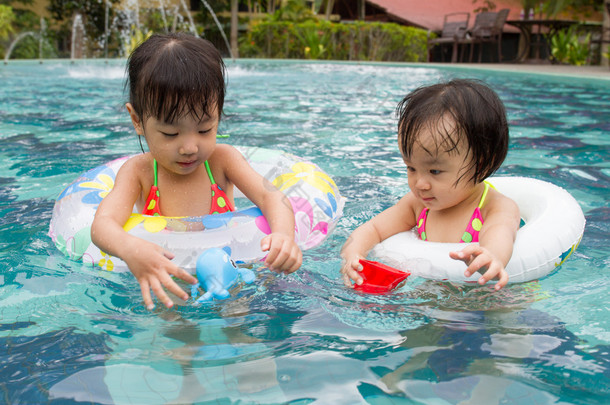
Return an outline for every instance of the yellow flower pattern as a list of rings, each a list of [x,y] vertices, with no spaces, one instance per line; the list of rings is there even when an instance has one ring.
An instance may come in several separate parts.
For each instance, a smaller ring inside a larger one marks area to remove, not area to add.
[[[112,177],[106,174],[100,174],[95,178],[100,180],[98,182],[92,181],[80,183],[80,187],[84,188],[97,189],[101,191],[98,194],[101,199],[105,198],[112,189],[114,185],[114,182]]]
[[[141,214],[132,213],[130,217],[127,221],[123,227],[126,232],[128,232],[144,221],[143,227],[144,225],[145,230],[151,233],[156,233],[164,229],[167,225],[167,221],[164,217],[158,216],[149,216]]]
[[[100,251],[101,255],[102,255],[102,259],[99,260],[98,265],[100,267],[108,271],[113,271],[114,267],[114,264],[111,259],[112,256],[102,251]]]
[[[303,162],[299,162],[291,166],[292,172],[283,174],[279,176],[273,181],[273,185],[283,191],[297,184],[298,182],[303,181],[307,183],[321,191],[325,194],[329,193],[334,196],[334,191],[337,187],[334,181],[325,173],[316,170],[316,166],[310,163]]]

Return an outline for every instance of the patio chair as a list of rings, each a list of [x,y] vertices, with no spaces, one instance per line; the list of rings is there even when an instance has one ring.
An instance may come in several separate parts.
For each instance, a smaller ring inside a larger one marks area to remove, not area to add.
[[[593,48],[596,48],[599,54],[600,59],[601,61],[601,55],[604,45],[610,44],[610,29],[602,24],[599,31],[594,33],[589,42],[588,50],[589,50],[588,62],[591,63],[593,58]],[[610,2],[606,2],[605,5],[608,14],[610,15]]]
[[[469,62],[472,62],[474,49],[474,45],[479,45],[478,61],[480,64],[482,57],[483,43],[495,43],[498,51],[498,62],[502,62],[502,48],[501,48],[503,28],[509,13],[510,9],[503,9],[498,12],[482,12],[476,15],[474,26],[465,38],[459,42],[462,44],[470,44],[470,49]]]
[[[428,40],[427,44],[428,50],[428,62],[431,48],[437,45],[443,46],[444,45],[452,45],[452,53],[451,62],[454,63],[457,61],[457,52],[459,43],[464,37],[467,31],[470,14],[466,12],[459,12],[455,13],[451,13],[444,16],[443,26],[440,37]],[[441,51],[441,60],[444,61],[442,49]]]

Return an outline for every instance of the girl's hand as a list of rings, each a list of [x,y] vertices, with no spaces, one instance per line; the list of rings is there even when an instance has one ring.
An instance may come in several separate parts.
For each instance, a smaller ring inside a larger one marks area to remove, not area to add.
[[[171,275],[175,276],[190,284],[195,284],[197,279],[170,261],[174,256],[172,253],[151,242],[139,240],[137,244],[132,248],[128,250],[133,253],[125,256],[124,260],[128,265],[130,270],[136,278],[140,285],[145,306],[150,310],[154,308],[154,306],[151,295],[151,289],[154,294],[167,308],[171,308],[174,304],[172,300],[168,297],[164,288],[184,300],[188,299],[189,295],[177,285],[171,277]]]
[[[363,279],[359,272],[363,270],[363,266],[360,264],[359,259],[364,259],[361,255],[356,255],[356,256],[349,258],[343,260],[343,264],[341,270],[344,285],[348,287],[352,287],[352,281],[359,285],[363,284]]]
[[[464,273],[466,277],[470,277],[474,273],[479,271],[482,275],[477,282],[482,285],[493,279],[499,280],[494,287],[496,291],[499,290],[507,284],[508,280],[508,275],[504,267],[504,264],[487,249],[478,245],[472,245],[468,246],[460,251],[450,252],[450,258],[463,261],[468,267]]]
[[[297,270],[302,265],[302,252],[294,240],[294,237],[289,237],[282,233],[274,232],[262,239],[261,244],[262,251],[269,251],[265,260],[265,265],[271,270],[288,274]]]

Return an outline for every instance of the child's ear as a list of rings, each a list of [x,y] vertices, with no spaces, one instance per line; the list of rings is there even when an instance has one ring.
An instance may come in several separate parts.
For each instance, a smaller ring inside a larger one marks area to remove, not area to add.
[[[126,103],[126,107],[130,115],[132,123],[138,135],[143,135],[144,133],[141,120],[140,118],[131,104],[132,103]]]

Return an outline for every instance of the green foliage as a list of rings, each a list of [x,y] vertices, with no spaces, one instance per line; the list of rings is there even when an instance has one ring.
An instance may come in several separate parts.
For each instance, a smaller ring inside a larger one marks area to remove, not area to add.
[[[6,39],[10,33],[13,32],[12,24],[15,20],[15,16],[11,7],[10,6],[2,5],[0,3],[0,39]]]
[[[324,20],[298,23],[282,21],[265,21],[252,26],[246,35],[240,38],[240,54],[244,57],[273,58],[302,58],[336,60],[404,61],[426,61],[426,31],[411,27],[407,27],[392,23],[376,23],[356,22],[349,24],[332,23]]]
[[[311,9],[306,6],[304,0],[287,0],[273,15],[271,18],[271,21],[281,21],[302,22],[314,20],[316,19],[315,15],[312,13]]]
[[[149,38],[153,35],[153,31],[148,31],[144,32],[144,30],[140,30],[134,27],[133,26],[129,37],[123,45],[124,57],[128,57],[138,46]]]
[[[590,32],[585,36],[584,41],[581,42],[577,26],[573,26],[568,29],[559,31],[551,38],[551,53],[554,59],[560,63],[565,63],[579,66],[585,64],[589,53]]]
[[[322,31],[318,30],[316,24],[312,22],[307,22],[303,24],[303,29],[294,31],[294,35],[298,38],[298,40],[303,47],[305,57],[311,59],[321,59],[324,54],[327,50],[327,46],[329,42],[329,33],[326,31]]]
[[[543,9],[544,13],[550,17],[554,17],[561,12],[568,9],[577,10],[581,10],[584,8],[589,8],[596,9],[601,11],[603,7],[604,0],[547,0],[543,2]],[[530,4],[531,3],[535,3],[535,0],[529,0]],[[528,0],[522,0],[527,2]]]

